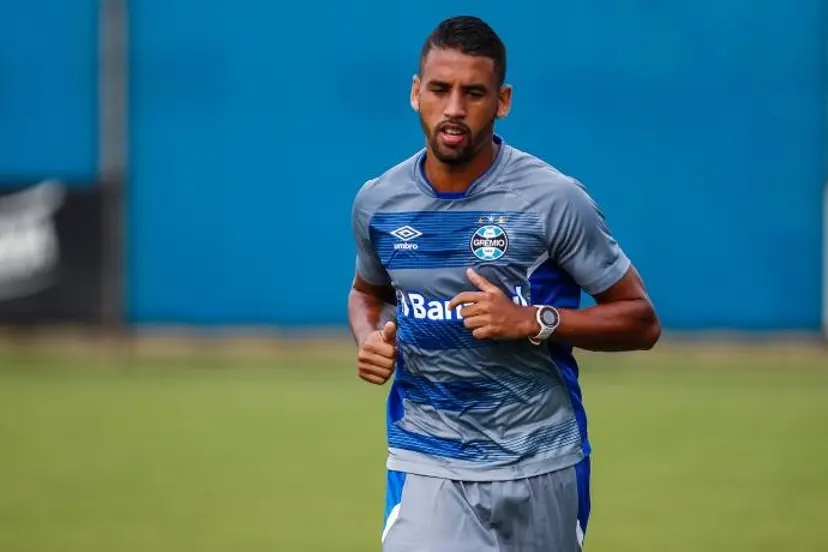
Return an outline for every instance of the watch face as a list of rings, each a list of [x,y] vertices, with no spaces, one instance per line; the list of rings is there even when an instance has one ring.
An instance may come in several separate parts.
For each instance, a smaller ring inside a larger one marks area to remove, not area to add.
[[[557,324],[558,320],[558,315],[555,310],[546,308],[542,309],[540,318],[544,326],[553,326]]]

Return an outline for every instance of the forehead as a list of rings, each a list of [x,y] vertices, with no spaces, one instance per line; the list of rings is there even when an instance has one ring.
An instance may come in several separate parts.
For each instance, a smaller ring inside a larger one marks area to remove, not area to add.
[[[423,81],[436,80],[449,83],[478,83],[490,81],[495,79],[495,61],[488,57],[467,55],[455,49],[433,48],[423,61],[421,77]]]

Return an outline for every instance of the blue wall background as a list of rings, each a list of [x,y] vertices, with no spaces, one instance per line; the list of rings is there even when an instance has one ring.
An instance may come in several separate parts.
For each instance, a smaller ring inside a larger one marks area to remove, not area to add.
[[[96,175],[97,151],[97,0],[0,1],[0,140],[0,180],[25,179],[38,179],[57,174],[77,185],[88,184]]]
[[[509,47],[509,80],[515,87],[515,110],[498,128],[513,145],[536,154],[586,183],[604,208],[615,231],[642,272],[667,328],[817,329],[820,321],[823,155],[826,144],[826,16],[819,0],[677,0],[670,2],[514,2],[429,0],[412,4],[365,0],[346,13],[342,2],[277,4],[269,0],[247,0],[236,7],[219,0],[140,0],[131,4],[131,170],[129,187],[128,298],[130,318],[136,322],[306,325],[343,323],[354,254],[349,227],[350,206],[358,186],[422,146],[418,121],[408,105],[408,89],[423,38],[443,16],[475,12],[491,22]],[[42,3],[0,6],[0,113],[0,173],[92,173],[95,148],[95,2],[49,0],[49,16]]]

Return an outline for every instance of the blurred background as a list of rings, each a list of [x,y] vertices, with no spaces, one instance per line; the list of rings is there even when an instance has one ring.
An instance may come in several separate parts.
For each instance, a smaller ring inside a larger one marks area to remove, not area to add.
[[[486,18],[507,44],[515,109],[497,128],[513,146],[536,154],[587,185],[645,279],[666,331],[662,343],[647,354],[581,355],[582,378],[594,447],[593,515],[586,542],[591,550],[828,551],[828,356],[823,335],[828,315],[825,196],[828,107],[828,7],[822,0],[520,1],[328,2],[316,4],[213,0],[5,0],[0,3],[0,503],[0,551],[96,550],[378,550],[384,504],[384,389],[358,383],[344,305],[354,269],[349,207],[359,186],[420,148],[424,139],[407,97],[423,39],[442,18],[466,12]]]

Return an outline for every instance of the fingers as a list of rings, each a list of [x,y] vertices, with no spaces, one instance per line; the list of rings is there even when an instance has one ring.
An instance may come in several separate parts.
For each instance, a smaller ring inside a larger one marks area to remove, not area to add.
[[[394,371],[394,363],[393,359],[389,360],[380,357],[374,361],[360,361],[358,367],[358,374],[360,378],[371,383],[378,384],[383,384],[390,378]]]
[[[358,366],[358,374],[360,378],[371,383],[378,384],[383,384],[390,378],[394,371],[395,363],[395,359],[374,354],[366,353],[360,355]]]
[[[485,304],[479,303],[474,303],[467,306],[462,307],[460,311],[460,315],[465,319],[470,318],[484,314],[488,312]]]
[[[358,361],[360,366],[373,367],[383,370],[392,370],[395,363],[395,355],[383,355],[367,351],[363,351],[359,353]]]
[[[378,385],[384,384],[392,375],[395,367],[396,353],[395,341],[396,325],[392,322],[388,322],[383,329],[372,334],[363,344],[358,355],[358,376],[365,381]],[[390,342],[385,342],[387,336]]]
[[[482,301],[487,297],[494,295],[503,295],[502,290],[469,267],[466,272],[469,279],[480,291],[472,291],[462,292],[454,297],[449,303],[448,308],[454,309],[461,305],[468,304],[474,304]]]
[[[478,316],[473,316],[466,318],[464,316],[463,322],[465,327],[472,330],[480,328],[487,326],[490,322],[490,317],[486,315],[482,315]]]
[[[392,321],[388,321],[384,327],[381,331],[382,339],[387,343],[392,343],[396,340],[397,325]]]
[[[466,292],[462,292],[454,297],[449,303],[448,308],[450,310],[455,310],[458,306],[466,304],[473,304],[482,300],[485,296],[485,294],[481,292],[472,292],[468,291]]]
[[[387,381],[390,376],[384,376],[384,377],[371,374],[360,373],[360,378],[369,383],[377,385],[382,385],[387,382]]]
[[[396,348],[393,341],[391,343],[387,343],[378,339],[374,340],[369,339],[364,343],[360,353],[360,359],[363,353],[368,354],[374,354],[383,357],[393,359],[396,355]]]
[[[388,381],[393,373],[393,370],[381,370],[373,367],[369,369],[360,369],[358,373],[360,379],[376,384],[383,384]]]
[[[472,332],[473,337],[478,340],[489,339],[494,338],[494,335],[492,331],[490,326],[485,325],[476,329]]]
[[[467,272],[467,276],[472,283],[482,291],[487,292],[500,292],[500,289],[495,285],[473,270],[472,268],[468,268],[466,272]]]
[[[471,331],[473,337],[478,340],[491,339],[499,339],[498,335],[502,335],[502,327],[495,323],[492,316],[485,314],[464,318],[464,326]]]

